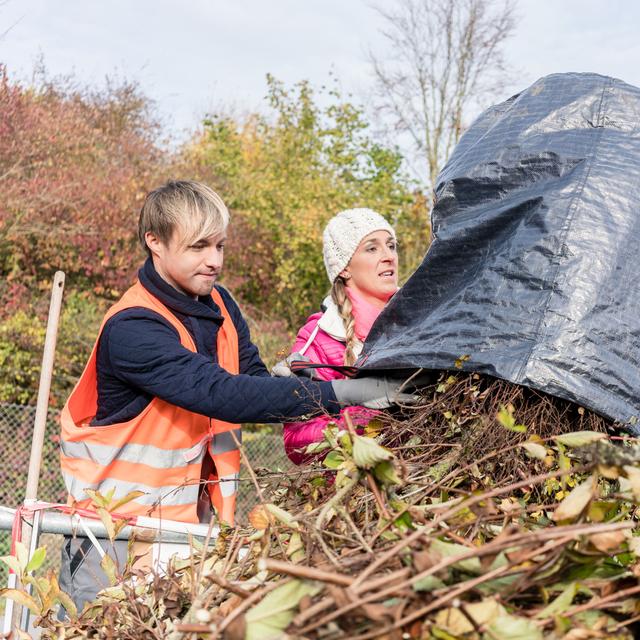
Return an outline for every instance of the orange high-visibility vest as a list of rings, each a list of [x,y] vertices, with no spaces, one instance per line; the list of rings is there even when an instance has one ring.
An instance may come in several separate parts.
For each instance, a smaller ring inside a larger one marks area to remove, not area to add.
[[[196,347],[186,328],[173,313],[137,281],[106,314],[89,360],[81,377],[66,403],[61,414],[61,466],[70,501],[80,507],[94,508],[84,489],[98,490],[103,496],[114,488],[113,502],[133,491],[144,491],[143,495],[118,507],[117,512],[130,515],[143,515],[185,522],[198,523],[197,509],[202,461],[208,448],[215,465],[215,474],[208,485],[211,501],[221,521],[233,524],[240,463],[238,444],[241,440],[241,425],[228,423],[188,411],[155,397],[141,413],[130,421],[106,426],[89,426],[97,411],[97,381],[96,358],[98,341],[107,320],[120,311],[133,307],[144,307],[161,315],[177,330],[182,345],[195,353]],[[217,334],[218,363],[231,374],[239,373],[238,335],[235,327],[218,291],[214,288],[211,295],[221,311],[224,321]]]

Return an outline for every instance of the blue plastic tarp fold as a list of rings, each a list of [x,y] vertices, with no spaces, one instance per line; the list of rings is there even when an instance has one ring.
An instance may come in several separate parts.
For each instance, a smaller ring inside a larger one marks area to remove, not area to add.
[[[546,76],[521,93],[485,111],[465,133],[438,178],[432,215],[433,241],[423,262],[378,318],[366,342],[360,363],[363,370],[454,369],[454,361],[468,355],[461,369],[487,374],[580,404],[633,430],[640,412],[640,89],[599,74],[572,74]]]

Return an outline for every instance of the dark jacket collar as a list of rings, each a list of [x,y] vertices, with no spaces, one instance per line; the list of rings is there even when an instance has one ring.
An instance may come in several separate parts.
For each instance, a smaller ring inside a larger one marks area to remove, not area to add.
[[[210,296],[199,296],[197,300],[182,294],[164,280],[156,271],[151,258],[147,259],[138,274],[140,282],[150,293],[161,301],[165,306],[181,315],[200,317],[222,322],[223,318],[219,308]]]

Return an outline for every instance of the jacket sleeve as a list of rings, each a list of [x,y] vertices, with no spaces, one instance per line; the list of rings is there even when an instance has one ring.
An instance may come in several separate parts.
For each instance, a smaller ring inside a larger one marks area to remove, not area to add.
[[[217,285],[216,288],[221,295],[232,319],[238,335],[239,355],[239,373],[255,376],[270,377],[269,372],[261,359],[258,348],[251,340],[250,331],[249,327],[237,303],[231,294],[224,288]]]
[[[343,360],[337,361],[335,354],[331,354],[324,348],[319,336],[319,330],[303,354],[313,363],[342,364]],[[312,315],[298,332],[291,353],[300,352],[308,342],[315,330],[322,314],[318,313]],[[314,369],[314,374],[317,378],[327,381],[339,379],[343,379],[344,375],[334,369]],[[337,341],[322,332],[328,342],[337,343]],[[340,349],[343,355],[344,349]]]
[[[249,422],[278,422],[323,411],[337,412],[339,408],[331,384],[295,378],[275,378],[264,376],[243,374],[233,375],[201,354],[192,352],[182,346],[174,328],[157,314],[142,309],[139,315],[129,315],[112,323],[107,346],[110,364],[114,373],[121,381],[145,393],[199,414],[234,423]]]
[[[304,453],[310,444],[323,441],[323,431],[332,423],[337,425],[339,429],[347,429],[344,418],[344,412],[348,410],[352,423],[360,434],[363,429],[379,412],[361,407],[352,407],[342,410],[339,416],[322,415],[305,421],[286,423],[283,430],[285,452],[294,464],[299,465],[308,463],[314,460],[323,459],[328,451],[326,450],[317,455]]]
[[[306,446],[323,440],[323,432],[330,423],[336,423],[340,429],[346,428],[341,412],[338,418],[325,414],[308,420],[285,423],[283,433],[285,450],[289,458],[296,464],[304,464],[316,459],[322,459],[327,452],[317,456],[305,454]],[[344,355],[344,347],[324,332],[317,332],[304,353],[313,363],[342,364]],[[322,314],[318,313],[311,316],[300,330],[293,345],[292,352],[300,351],[309,341]],[[363,407],[352,407],[349,411],[354,426],[361,427],[367,424],[378,413]],[[331,369],[315,369],[314,374],[324,380],[343,379],[344,375]]]

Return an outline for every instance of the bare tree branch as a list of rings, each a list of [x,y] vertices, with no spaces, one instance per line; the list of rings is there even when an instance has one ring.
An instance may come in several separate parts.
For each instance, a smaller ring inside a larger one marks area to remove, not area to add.
[[[515,25],[514,0],[398,0],[393,9],[375,7],[385,21],[385,28],[381,30],[385,55],[370,50],[369,57],[375,82],[373,102],[377,114],[395,134],[405,135],[413,147],[419,166],[424,168],[423,178],[430,188],[434,187],[438,172],[466,127],[470,107],[493,95],[504,86],[507,67],[503,53],[504,42],[513,32]]]

